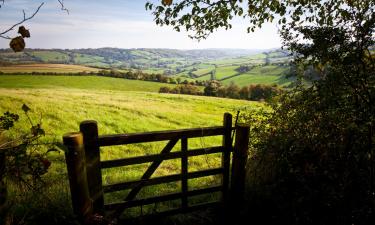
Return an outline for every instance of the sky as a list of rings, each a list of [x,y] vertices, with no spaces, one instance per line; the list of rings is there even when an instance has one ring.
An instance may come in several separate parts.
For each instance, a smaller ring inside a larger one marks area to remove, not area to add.
[[[186,32],[176,32],[170,27],[160,27],[155,24],[150,11],[145,11],[146,0],[65,0],[64,3],[69,12],[63,11],[57,0],[6,0],[0,9],[0,33],[22,19],[24,9],[27,16],[31,15],[41,3],[45,3],[35,17],[23,24],[31,32],[31,38],[26,39],[26,47],[31,48],[58,48],[62,49],[111,47],[124,48],[160,48],[183,49],[228,48],[253,49],[262,49],[277,48],[281,46],[276,24],[267,24],[261,29],[249,34],[246,31],[248,21],[236,19],[231,30],[219,30],[211,35],[205,40],[199,41],[190,39]],[[9,40],[0,38],[0,48],[8,48]],[[19,36],[16,29],[7,34],[11,37]]]

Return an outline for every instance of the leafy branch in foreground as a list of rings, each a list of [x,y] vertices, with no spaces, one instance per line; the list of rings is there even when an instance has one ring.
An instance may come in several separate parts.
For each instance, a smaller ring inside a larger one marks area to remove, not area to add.
[[[29,115],[30,108],[24,104],[22,109],[30,125],[30,130],[26,132],[20,132],[16,133],[17,137],[11,137],[5,134],[10,131],[19,120],[19,115],[9,112],[5,112],[0,118],[0,211],[1,219],[0,221],[2,224],[6,222],[7,214],[11,206],[7,198],[7,182],[10,182],[32,191],[38,190],[44,188],[44,183],[42,179],[42,175],[46,174],[51,164],[46,155],[51,151],[57,151],[53,143],[47,144],[40,141],[43,136],[45,136],[45,132],[42,127],[41,122],[35,124],[32,120]]]
[[[23,14],[23,19],[18,22],[12,25],[8,28],[1,32],[0,33],[0,38],[12,40],[10,42],[10,46],[15,52],[19,52],[24,50],[25,46],[26,46],[24,38],[30,38],[30,32],[23,26],[19,26],[20,24],[21,25],[27,21],[32,19],[40,10],[44,4],[44,2],[42,2],[37,8],[32,15],[28,16],[26,16],[26,14],[25,10],[22,10]],[[13,38],[7,35],[7,34],[19,25],[18,32],[21,35]],[[64,5],[64,0],[58,0],[58,1],[61,6],[61,10],[66,11],[69,15],[69,11]],[[5,4],[5,0],[2,0],[2,4]],[[1,9],[1,4],[0,7]]]
[[[243,220],[262,221],[262,224],[322,224],[374,224],[375,218],[375,67],[374,59],[375,1],[371,0],[255,0],[251,1],[231,0],[178,0],[164,1],[160,4],[147,3],[146,8],[152,11],[156,24],[172,26],[176,30],[183,28],[192,33],[191,37],[202,40],[218,28],[231,28],[231,20],[236,16],[248,19],[250,32],[275,19],[279,24],[283,46],[293,53],[296,73],[303,78],[309,68],[320,78],[313,81],[309,86],[299,83],[288,93],[280,97],[279,102],[275,103],[271,112],[251,112],[243,119],[254,125],[251,147],[252,155],[249,165],[248,201]]]
[[[185,30],[191,32],[190,37],[200,40],[206,38],[212,33],[220,28],[228,29],[232,28],[232,19],[236,18],[241,18],[248,23],[247,32],[254,32],[257,28],[261,28],[265,23],[276,21],[279,25],[281,30],[290,30],[297,26],[308,25],[318,26],[327,25],[331,26],[338,21],[346,21],[352,10],[370,9],[373,12],[371,1],[361,0],[357,1],[345,0],[329,0],[325,1],[317,0],[298,0],[294,1],[286,0],[253,0],[249,1],[237,0],[220,0],[216,1],[208,0],[163,0],[160,5],[148,1],[145,5],[146,10],[152,11],[155,23],[161,26],[165,25],[173,27],[175,31]]]

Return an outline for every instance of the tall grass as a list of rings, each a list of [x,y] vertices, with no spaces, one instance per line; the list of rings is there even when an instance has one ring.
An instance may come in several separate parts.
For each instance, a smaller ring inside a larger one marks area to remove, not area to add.
[[[61,138],[64,133],[78,130],[80,121],[89,119],[97,120],[99,128],[99,134],[127,133],[149,131],[199,127],[221,125],[224,112],[230,112],[234,113],[240,106],[261,107],[259,103],[245,101],[197,96],[187,96],[135,91],[139,88],[131,81],[126,81],[130,91],[123,91],[107,90],[124,81],[117,79],[113,79],[119,82],[115,85],[110,78],[86,77],[50,77],[51,80],[41,80],[39,84],[30,82],[33,78],[18,76],[8,76],[6,82],[2,79],[0,86],[14,88],[0,88],[0,112],[11,111],[21,114],[20,109],[23,102],[32,108],[32,115],[35,120],[42,118],[42,123],[47,135],[43,141],[48,142],[56,140],[61,142]],[[46,177],[48,185],[43,193],[49,200],[50,204],[56,207],[66,207],[61,216],[69,217],[70,208],[69,191],[66,174],[66,168],[64,160],[64,153],[51,153],[52,165]],[[101,156],[103,160],[149,154],[157,154],[164,146],[166,142],[156,142],[116,147],[105,147],[101,149]],[[124,181],[139,179],[149,164],[139,165],[103,170],[103,184],[109,184]],[[220,166],[220,154],[207,156],[192,157],[189,161],[189,171]],[[145,188],[137,198],[149,197],[156,194],[164,194],[179,191],[180,183],[176,182],[168,184]],[[180,173],[180,160],[169,160],[162,163],[153,176],[159,176]],[[196,138],[189,141],[189,149],[221,145],[221,137],[210,137],[208,138]],[[194,179],[189,182],[189,188],[193,189],[199,186],[208,186],[216,184],[221,181],[218,177],[213,176],[203,179]],[[105,202],[111,202],[118,201],[124,198],[126,191],[122,191],[109,195],[105,195]],[[25,117],[16,125],[16,130],[27,129]],[[140,90],[144,84],[143,90],[148,90],[148,82],[138,82]],[[31,203],[29,198],[28,211],[34,211],[37,204]],[[89,87],[85,82],[93,82],[96,78],[95,86],[97,90]],[[14,197],[19,193],[19,189],[14,188],[11,192]],[[161,209],[168,206],[160,203],[157,207]],[[179,143],[178,143],[172,151],[179,151]],[[74,88],[67,88],[67,79]],[[219,196],[206,196],[206,199],[216,198]],[[46,203],[42,203],[43,207],[51,207]],[[25,83],[19,83],[23,78]],[[30,88],[21,88],[25,85]],[[17,135],[16,131],[11,135]],[[76,79],[74,83],[71,78]],[[150,207],[151,211],[155,207]]]
[[[118,78],[114,78],[94,76],[60,76],[38,75],[0,75],[0,88],[37,88],[60,89],[64,89],[97,90],[120,91],[134,91],[155,92],[159,91],[160,87],[165,86],[174,87],[175,85],[168,84],[155,82],[134,80],[129,80]]]

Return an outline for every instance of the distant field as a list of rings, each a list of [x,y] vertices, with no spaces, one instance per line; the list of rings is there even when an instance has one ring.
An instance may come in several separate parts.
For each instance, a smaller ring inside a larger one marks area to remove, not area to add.
[[[258,74],[267,75],[284,75],[289,69],[289,67],[273,65],[266,65],[264,66],[258,66],[254,68],[247,73],[251,74],[255,74],[260,75]]]
[[[46,141],[50,141],[55,137],[59,142],[64,133],[78,130],[80,121],[91,119],[98,121],[99,133],[103,134],[124,133],[221,125],[224,112],[234,113],[241,107],[263,107],[261,103],[210,97],[152,93],[146,91],[156,91],[158,83],[140,81],[124,80],[114,78],[98,77],[36,76],[0,76],[0,112],[10,111],[19,113],[22,121],[17,125],[17,129],[28,129],[26,119],[19,110],[24,102],[32,108],[30,115],[37,122],[42,116],[42,123],[47,135]],[[44,189],[44,193],[52,199],[64,199],[68,208],[70,203],[64,158],[64,154],[53,153],[49,156],[53,160],[48,179],[53,182]],[[166,143],[161,141],[156,143],[136,144],[118,147],[106,147],[101,149],[102,160],[139,155],[159,153]],[[148,164],[144,164],[134,167],[122,167],[103,171],[103,184],[109,184],[132,180],[140,178]],[[191,170],[214,168],[220,166],[220,155],[215,154],[210,156],[192,157],[189,161]],[[162,186],[147,187],[140,193],[140,197],[148,197],[152,194],[166,194],[180,189],[180,182],[173,182]],[[189,140],[189,148],[202,148],[220,145],[221,137],[209,137]],[[180,160],[169,160],[162,163],[155,176],[180,173]],[[189,188],[194,188],[197,184],[204,185],[214,185],[221,181],[216,175],[209,177],[189,180]],[[105,202],[122,199],[126,192],[121,192],[105,195]],[[174,151],[179,149],[180,144],[177,144]],[[166,207],[163,203],[158,208]],[[210,199],[216,196],[205,196]],[[147,212],[146,206],[142,211]]]
[[[214,64],[220,66],[230,66],[232,64],[239,64],[248,62],[248,59],[243,57],[238,57],[236,58],[231,58],[215,60],[209,61],[210,64]]]
[[[206,74],[208,75],[201,76],[195,79],[201,81],[207,80],[210,80],[211,78],[211,74]]]
[[[90,72],[95,72],[99,71],[99,69],[85,66],[78,65],[58,64],[26,64],[22,65],[2,66],[0,66],[0,71],[4,73],[15,73],[19,72],[21,73],[42,72],[63,73],[70,73],[85,72],[83,71]]]
[[[287,67],[273,65],[269,65],[267,66],[258,66],[245,73],[233,77],[222,81],[223,84],[227,85],[233,82],[234,83],[240,86],[246,86],[252,84],[276,84],[284,86],[289,84],[292,80],[290,79],[285,78],[285,74],[287,73],[288,69]]]
[[[198,77],[206,74],[211,72],[214,68],[214,67],[211,68],[199,69],[191,73],[195,74],[194,75],[198,76]]]
[[[228,79],[222,81],[223,85],[228,85],[233,82],[235,84],[239,86],[247,86],[251,84],[269,84],[267,85],[273,84],[277,84],[283,86],[290,84],[291,80],[287,79],[283,76],[273,75],[264,76],[264,75],[243,74],[238,76]]]
[[[238,74],[238,71],[235,70],[239,67],[237,66],[227,66],[225,67],[220,67],[216,68],[216,73],[215,75],[217,80],[220,80],[226,77],[228,77],[233,75]]]
[[[143,69],[142,71],[143,73],[154,74],[162,74],[164,73],[164,69],[156,68],[151,68],[149,69]]]
[[[37,75],[0,75],[0,87],[5,88],[46,88],[51,89],[60,88],[94,90],[102,90],[125,91],[134,91],[157,92],[159,91],[160,87],[165,86],[173,87],[176,85],[154,82],[146,81],[130,80],[118,78],[103,77],[95,76],[59,76]]]
[[[28,53],[34,56],[39,58],[45,62],[49,62],[54,61],[54,62],[59,61],[67,62],[68,61],[70,57],[67,54],[56,51],[34,51],[30,53]]]

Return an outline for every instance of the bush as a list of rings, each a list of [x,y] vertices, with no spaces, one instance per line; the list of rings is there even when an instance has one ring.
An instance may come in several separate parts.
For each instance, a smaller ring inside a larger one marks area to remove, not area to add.
[[[56,150],[53,143],[49,144],[41,144],[39,139],[46,134],[45,133],[40,124],[34,124],[30,118],[28,113],[31,109],[27,106],[23,104],[22,108],[30,124],[30,130],[22,133],[18,133],[16,137],[11,138],[6,135],[6,131],[12,128],[19,118],[17,114],[6,112],[0,117],[0,217],[1,224],[8,224],[11,219],[9,212],[14,211],[14,199],[9,202],[7,189],[10,184],[17,189],[21,190],[17,197],[20,198],[24,196],[29,192],[33,193],[34,197],[37,192],[44,192],[45,186],[42,176],[47,173],[51,163],[47,158],[47,153]],[[33,204],[31,201],[26,204]]]
[[[171,89],[168,87],[160,87],[159,92],[160,93],[170,93]]]

